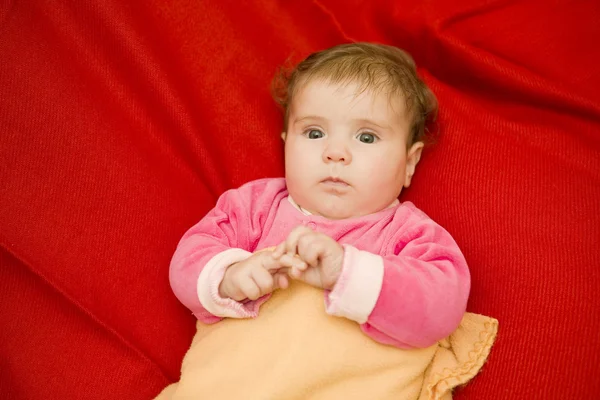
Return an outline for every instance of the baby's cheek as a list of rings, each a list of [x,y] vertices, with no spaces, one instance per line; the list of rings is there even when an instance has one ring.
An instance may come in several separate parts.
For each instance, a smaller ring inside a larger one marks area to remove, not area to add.
[[[401,181],[403,174],[403,168],[395,167],[391,164],[386,164],[382,161],[379,162],[374,164],[370,169],[368,174],[363,177],[363,181],[368,185],[370,189],[376,193],[386,192],[395,189]]]
[[[366,175],[362,177],[363,185],[361,192],[361,208],[366,208],[369,213],[380,211],[385,208],[397,198],[402,189],[404,180],[402,171],[397,168],[382,165],[383,161],[377,165],[373,165]],[[366,211],[362,209],[362,214]]]

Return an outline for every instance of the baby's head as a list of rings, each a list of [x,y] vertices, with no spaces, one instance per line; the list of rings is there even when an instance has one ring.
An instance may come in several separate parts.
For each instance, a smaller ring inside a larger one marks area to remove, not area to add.
[[[291,197],[302,207],[313,213],[332,219],[352,218],[377,212],[392,204],[403,188],[409,186],[421,153],[428,123],[437,113],[437,101],[432,93],[417,75],[414,62],[408,54],[395,47],[364,43],[352,43],[338,46],[310,55],[288,74],[282,74],[275,82],[275,97],[284,110],[285,165],[287,186]]]

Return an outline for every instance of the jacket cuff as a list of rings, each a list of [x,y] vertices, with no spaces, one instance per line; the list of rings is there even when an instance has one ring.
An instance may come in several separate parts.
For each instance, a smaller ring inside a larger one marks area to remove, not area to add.
[[[325,293],[326,312],[331,315],[343,317],[353,320],[361,324],[367,321],[376,304],[380,294],[383,282],[384,268],[383,257],[365,251],[361,251],[350,245],[344,245],[344,256],[342,270],[337,282],[331,291]]]

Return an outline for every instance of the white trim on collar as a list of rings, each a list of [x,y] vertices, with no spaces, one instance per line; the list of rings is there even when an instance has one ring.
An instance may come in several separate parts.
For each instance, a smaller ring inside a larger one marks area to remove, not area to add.
[[[311,215],[313,214],[308,211],[299,206],[292,198],[292,197],[288,195],[287,199],[292,205],[292,206],[305,215]]]

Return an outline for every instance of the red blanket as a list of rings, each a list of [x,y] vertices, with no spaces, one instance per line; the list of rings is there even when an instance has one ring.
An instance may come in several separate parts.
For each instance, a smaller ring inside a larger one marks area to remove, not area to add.
[[[411,52],[440,101],[439,138],[425,153],[411,188],[401,196],[414,202],[453,234],[470,264],[473,286],[468,311],[493,316],[501,322],[498,340],[482,373],[455,399],[588,399],[600,392],[597,367],[600,363],[600,217],[598,211],[600,192],[600,58],[600,4],[596,1],[491,1],[477,0],[263,1],[24,1],[0,1],[0,393],[18,399],[148,399],[178,377],[180,362],[194,332],[194,318],[173,297],[168,282],[168,263],[181,234],[211,208],[220,193],[253,178],[282,175],[281,117],[269,94],[270,80],[279,65],[325,47],[350,40],[371,40],[397,45]]]

